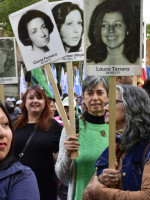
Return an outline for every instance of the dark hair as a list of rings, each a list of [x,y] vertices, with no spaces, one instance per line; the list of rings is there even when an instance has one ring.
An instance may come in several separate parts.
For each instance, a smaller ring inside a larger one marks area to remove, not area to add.
[[[10,149],[7,155],[0,163],[0,169],[6,169],[10,166],[15,162],[16,162],[16,160],[14,154],[14,147],[13,138],[12,136],[12,140],[11,144]],[[6,109],[0,101],[0,107],[6,115],[8,119],[10,129],[11,129],[13,135],[13,130],[10,118],[8,113]]]
[[[45,106],[37,123],[36,124],[35,128],[39,128],[45,131],[48,131],[51,125],[51,114],[50,105],[47,97],[44,91],[38,87],[36,86],[29,88],[24,95],[23,94],[22,101],[23,101],[20,107],[22,112],[18,119],[15,121],[14,126],[14,130],[17,130],[15,129],[25,127],[28,121],[28,112],[26,108],[26,103],[27,95],[30,91],[34,90],[35,91],[35,95],[44,99],[45,101]]]
[[[83,95],[85,91],[88,90],[92,89],[98,85],[99,84],[101,84],[104,88],[106,91],[108,96],[109,91],[109,87],[107,79],[103,76],[85,76],[87,77],[83,80],[82,87],[82,93]],[[86,114],[86,110],[81,114],[80,118],[82,119],[84,126],[85,128],[86,126],[85,116]]]
[[[0,39],[0,50],[6,52],[7,54],[7,58],[4,64],[5,66],[5,71],[10,69],[11,66],[15,66],[14,50],[14,44],[12,40],[13,39]]]
[[[54,102],[55,104],[56,100],[54,98],[48,97],[48,99],[49,103]]]
[[[85,90],[89,90],[93,88],[99,84],[99,83],[102,84],[102,85],[105,89],[107,93],[108,96],[109,88],[107,79],[103,76],[85,76],[87,77],[83,80],[82,87],[82,92],[84,95]]]
[[[150,100],[147,93],[142,89],[138,87],[130,85],[117,85],[117,89],[119,90],[123,103],[123,105],[125,109],[125,119],[126,123],[123,132],[121,140],[121,145],[124,152],[129,152],[135,143],[135,142],[139,141],[147,143],[150,139]]]
[[[49,32],[49,35],[53,30],[54,26],[50,18],[49,17],[49,16],[42,12],[38,10],[30,10],[28,11],[24,14],[23,15],[20,20],[18,26],[18,34],[20,41],[24,44],[22,45],[28,46],[33,45],[32,42],[29,37],[27,27],[27,23],[31,21],[33,19],[39,17],[43,19],[47,28]]]
[[[143,90],[144,89],[148,94],[150,98],[150,78],[146,80],[142,86]]]
[[[124,48],[123,53],[126,57],[130,63],[134,63],[137,59],[139,56],[139,46],[135,21],[133,16],[132,11],[125,3],[125,1],[121,1],[113,0],[108,1],[106,0],[106,1],[98,5],[94,10],[91,18],[89,30],[88,35],[91,45],[88,48],[86,53],[87,55],[87,61],[90,62],[94,61],[96,63],[103,62],[107,57],[107,48],[105,44],[103,42],[101,36],[101,31],[102,21],[105,14],[108,13],[119,11],[122,15],[126,24],[128,33],[126,36],[124,43]]]
[[[74,4],[70,2],[63,2],[65,3],[61,3],[55,6],[52,10],[53,15],[57,25],[57,27],[60,33],[60,30],[62,26],[65,22],[67,16],[71,11],[78,10],[80,12],[82,20],[82,28],[83,26],[83,10],[76,4]],[[82,38],[82,36],[77,46],[71,48],[69,52],[75,52],[79,51],[80,45],[81,47]],[[82,29],[82,33],[81,36],[83,33],[83,27]],[[63,42],[64,47],[65,49],[65,45]]]

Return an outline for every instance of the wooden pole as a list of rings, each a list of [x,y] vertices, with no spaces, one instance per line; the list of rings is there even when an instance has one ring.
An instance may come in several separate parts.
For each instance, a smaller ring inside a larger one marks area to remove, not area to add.
[[[116,138],[115,134],[116,128],[116,76],[112,77],[110,77],[109,80],[109,168],[114,169],[115,169],[116,153],[115,149],[116,147]]]
[[[4,92],[4,85],[2,83],[0,86],[0,99],[3,105],[5,105],[5,101]]]
[[[73,82],[73,69],[72,62],[67,62],[67,67],[68,83],[68,87],[69,103],[69,117],[70,125],[71,135],[75,135],[76,133],[75,117],[74,99],[74,95]],[[79,155],[78,152],[73,152],[71,155],[71,159],[76,159],[78,156]]]
[[[137,76],[133,76],[133,85],[136,86],[137,86]]]
[[[63,106],[62,101],[60,97],[60,95],[55,81],[51,68],[50,64],[47,64],[44,66],[47,72],[48,78],[49,78],[49,82],[51,83],[52,88],[54,92],[55,97],[59,112],[59,113],[64,124],[64,126],[66,130],[67,136],[69,136],[71,132],[70,130],[70,126],[67,118],[66,113]]]

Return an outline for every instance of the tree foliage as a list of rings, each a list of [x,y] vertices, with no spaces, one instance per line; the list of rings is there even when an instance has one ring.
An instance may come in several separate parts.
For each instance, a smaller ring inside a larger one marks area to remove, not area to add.
[[[9,36],[13,36],[13,33],[8,16],[12,13],[17,11],[28,6],[33,4],[37,2],[39,2],[39,0],[3,0],[5,1],[0,1],[0,36],[3,36],[4,34]],[[53,0],[49,0],[50,2],[55,1]]]
[[[150,24],[147,24],[146,27],[146,37],[149,38],[150,38]]]

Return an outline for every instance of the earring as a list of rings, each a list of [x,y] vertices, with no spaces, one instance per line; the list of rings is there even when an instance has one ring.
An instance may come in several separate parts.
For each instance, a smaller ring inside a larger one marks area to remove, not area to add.
[[[129,31],[128,30],[126,34],[129,35]]]

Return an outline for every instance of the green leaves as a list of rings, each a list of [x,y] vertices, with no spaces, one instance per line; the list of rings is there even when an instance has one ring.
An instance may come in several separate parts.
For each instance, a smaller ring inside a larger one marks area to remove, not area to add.
[[[39,2],[39,0],[3,0],[5,1],[0,1],[0,37],[3,36],[14,36],[13,33],[9,20],[8,16],[12,13],[24,8],[37,2]],[[55,1],[53,0],[48,0],[51,1]]]

